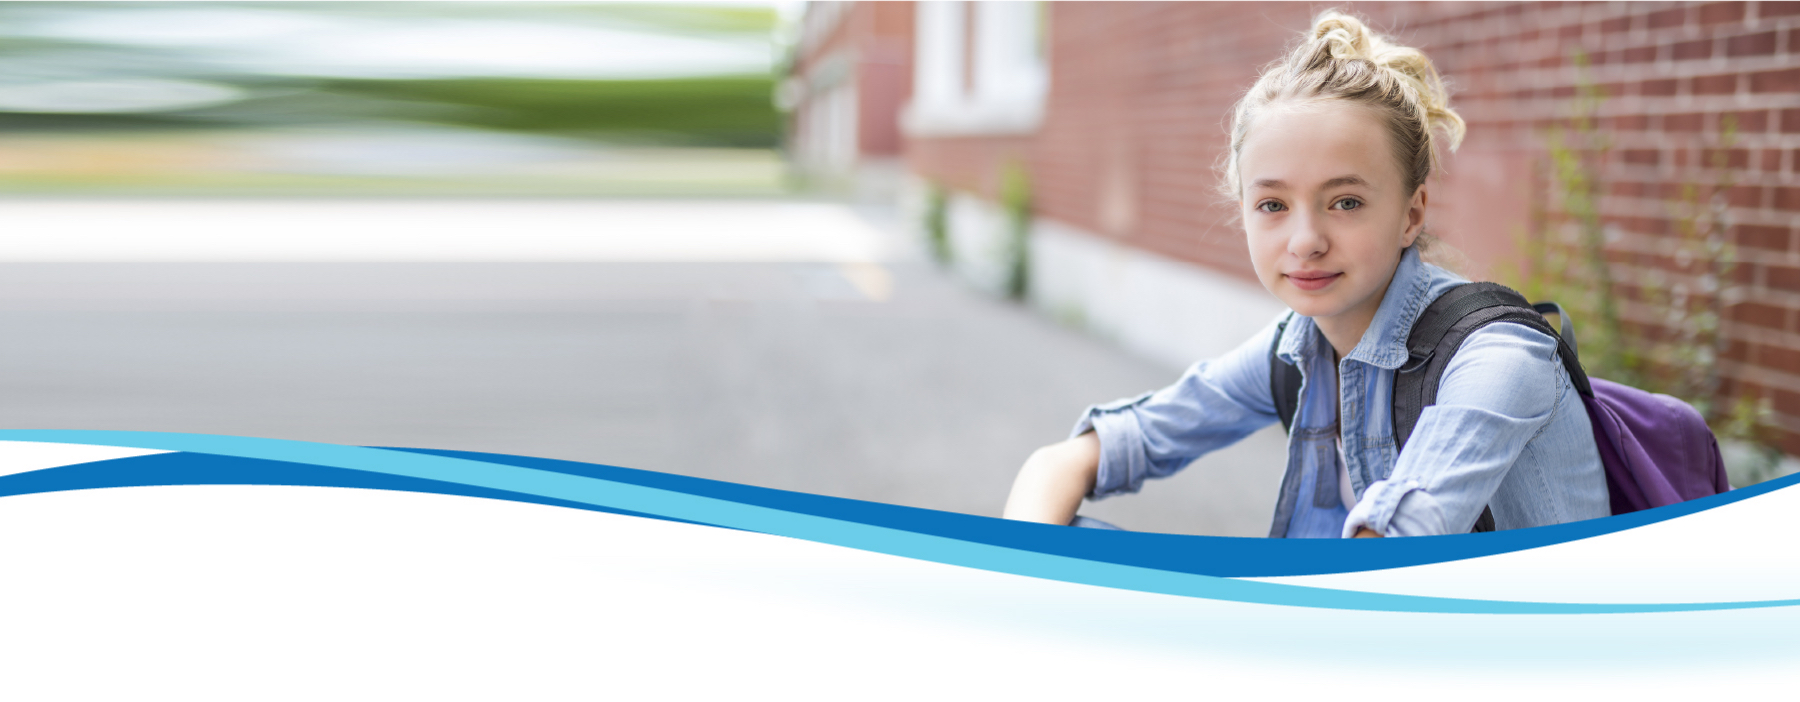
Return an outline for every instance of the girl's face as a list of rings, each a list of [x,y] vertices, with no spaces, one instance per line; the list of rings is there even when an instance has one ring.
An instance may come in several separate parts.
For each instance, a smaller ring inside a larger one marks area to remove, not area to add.
[[[1424,222],[1425,187],[1407,193],[1384,126],[1367,109],[1338,101],[1273,105],[1260,116],[1243,143],[1238,160],[1242,197],[1240,204],[1254,269],[1263,285],[1297,313],[1313,318],[1342,355],[1355,345],[1374,317],[1403,251],[1418,236]]]

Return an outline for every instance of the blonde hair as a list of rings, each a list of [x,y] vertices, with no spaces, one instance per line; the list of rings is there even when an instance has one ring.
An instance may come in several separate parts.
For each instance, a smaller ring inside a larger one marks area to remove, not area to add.
[[[1223,160],[1222,192],[1235,202],[1242,196],[1238,159],[1245,140],[1258,116],[1270,105],[1292,101],[1341,101],[1366,107],[1386,125],[1406,194],[1411,195],[1439,166],[1437,131],[1443,132],[1444,147],[1453,152],[1461,142],[1467,128],[1459,115],[1448,106],[1448,90],[1429,59],[1419,50],[1397,44],[1370,31],[1360,19],[1331,9],[1317,16],[1305,40],[1280,59],[1266,67],[1254,85],[1235,106],[1230,131],[1230,147]],[[1421,232],[1421,245],[1432,240]]]

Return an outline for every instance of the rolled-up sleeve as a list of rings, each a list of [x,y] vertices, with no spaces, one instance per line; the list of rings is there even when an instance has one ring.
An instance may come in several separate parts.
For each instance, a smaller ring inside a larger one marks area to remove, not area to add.
[[[1160,390],[1088,408],[1072,430],[1071,438],[1092,430],[1100,440],[1101,456],[1094,488],[1087,497],[1096,498],[1139,491],[1145,479],[1172,475],[1203,454],[1229,445],[1277,419],[1269,389],[1268,353],[1276,331],[1276,321],[1223,357],[1193,364],[1177,382]]]
[[[1436,405],[1424,409],[1390,476],[1369,486],[1346,519],[1343,535],[1350,538],[1363,526],[1389,537],[1468,532],[1528,443],[1546,428],[1560,409],[1568,382],[1557,355],[1556,341],[1546,334],[1515,323],[1491,324],[1470,335],[1446,368],[1440,382]]]

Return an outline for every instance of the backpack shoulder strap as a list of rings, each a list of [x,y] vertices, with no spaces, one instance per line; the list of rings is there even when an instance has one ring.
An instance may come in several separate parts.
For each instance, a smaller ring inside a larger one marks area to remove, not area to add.
[[[1395,374],[1393,393],[1393,416],[1396,453],[1403,448],[1425,407],[1434,404],[1442,374],[1465,339],[1478,329],[1492,323],[1509,322],[1527,325],[1558,339],[1559,353],[1574,382],[1583,395],[1591,395],[1587,379],[1579,364],[1573,349],[1572,324],[1566,314],[1559,314],[1565,332],[1559,334],[1530,302],[1514,290],[1495,283],[1469,283],[1452,289],[1433,301],[1415,322],[1408,339],[1409,360]],[[1494,531],[1496,527],[1491,508],[1485,505],[1472,530],[1477,533]]]
[[[1393,403],[1394,434],[1397,452],[1403,448],[1424,408],[1433,405],[1442,376],[1452,358],[1469,335],[1488,324],[1503,322],[1523,324],[1558,340],[1559,355],[1572,381],[1583,396],[1592,396],[1592,391],[1572,344],[1572,326],[1566,315],[1561,315],[1567,333],[1560,333],[1518,292],[1497,283],[1470,283],[1453,288],[1431,303],[1415,322],[1408,340],[1409,360],[1395,373]]]
[[[1302,379],[1298,367],[1283,361],[1278,357],[1277,352],[1286,328],[1294,316],[1291,312],[1279,323],[1269,350],[1270,378],[1270,386],[1271,396],[1285,433],[1291,434],[1293,420],[1297,410]]]

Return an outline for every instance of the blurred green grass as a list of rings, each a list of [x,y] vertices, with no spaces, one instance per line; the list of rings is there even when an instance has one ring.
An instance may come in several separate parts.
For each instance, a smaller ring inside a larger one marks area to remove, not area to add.
[[[785,119],[772,102],[777,79],[768,73],[629,79],[518,77],[362,78],[264,73],[197,48],[125,41],[113,43],[63,35],[33,36],[32,22],[115,18],[142,10],[187,9],[185,3],[0,3],[0,59],[48,70],[43,76],[15,76],[13,82],[166,78],[222,85],[242,91],[243,99],[200,107],[132,112],[0,112],[0,195],[552,195],[556,196],[779,195],[790,192],[790,178],[780,156]],[[276,10],[312,16],[332,27],[369,20],[529,23],[600,27],[658,35],[729,41],[768,36],[777,21],[773,7],[640,3],[437,2],[417,3],[220,3],[205,5],[253,11]]]
[[[665,145],[771,148],[779,146],[784,120],[773,104],[774,78],[768,74],[669,79],[595,80],[500,78],[469,78],[410,80],[328,80],[318,86],[321,92],[466,108],[444,111],[429,121],[461,126]]]

